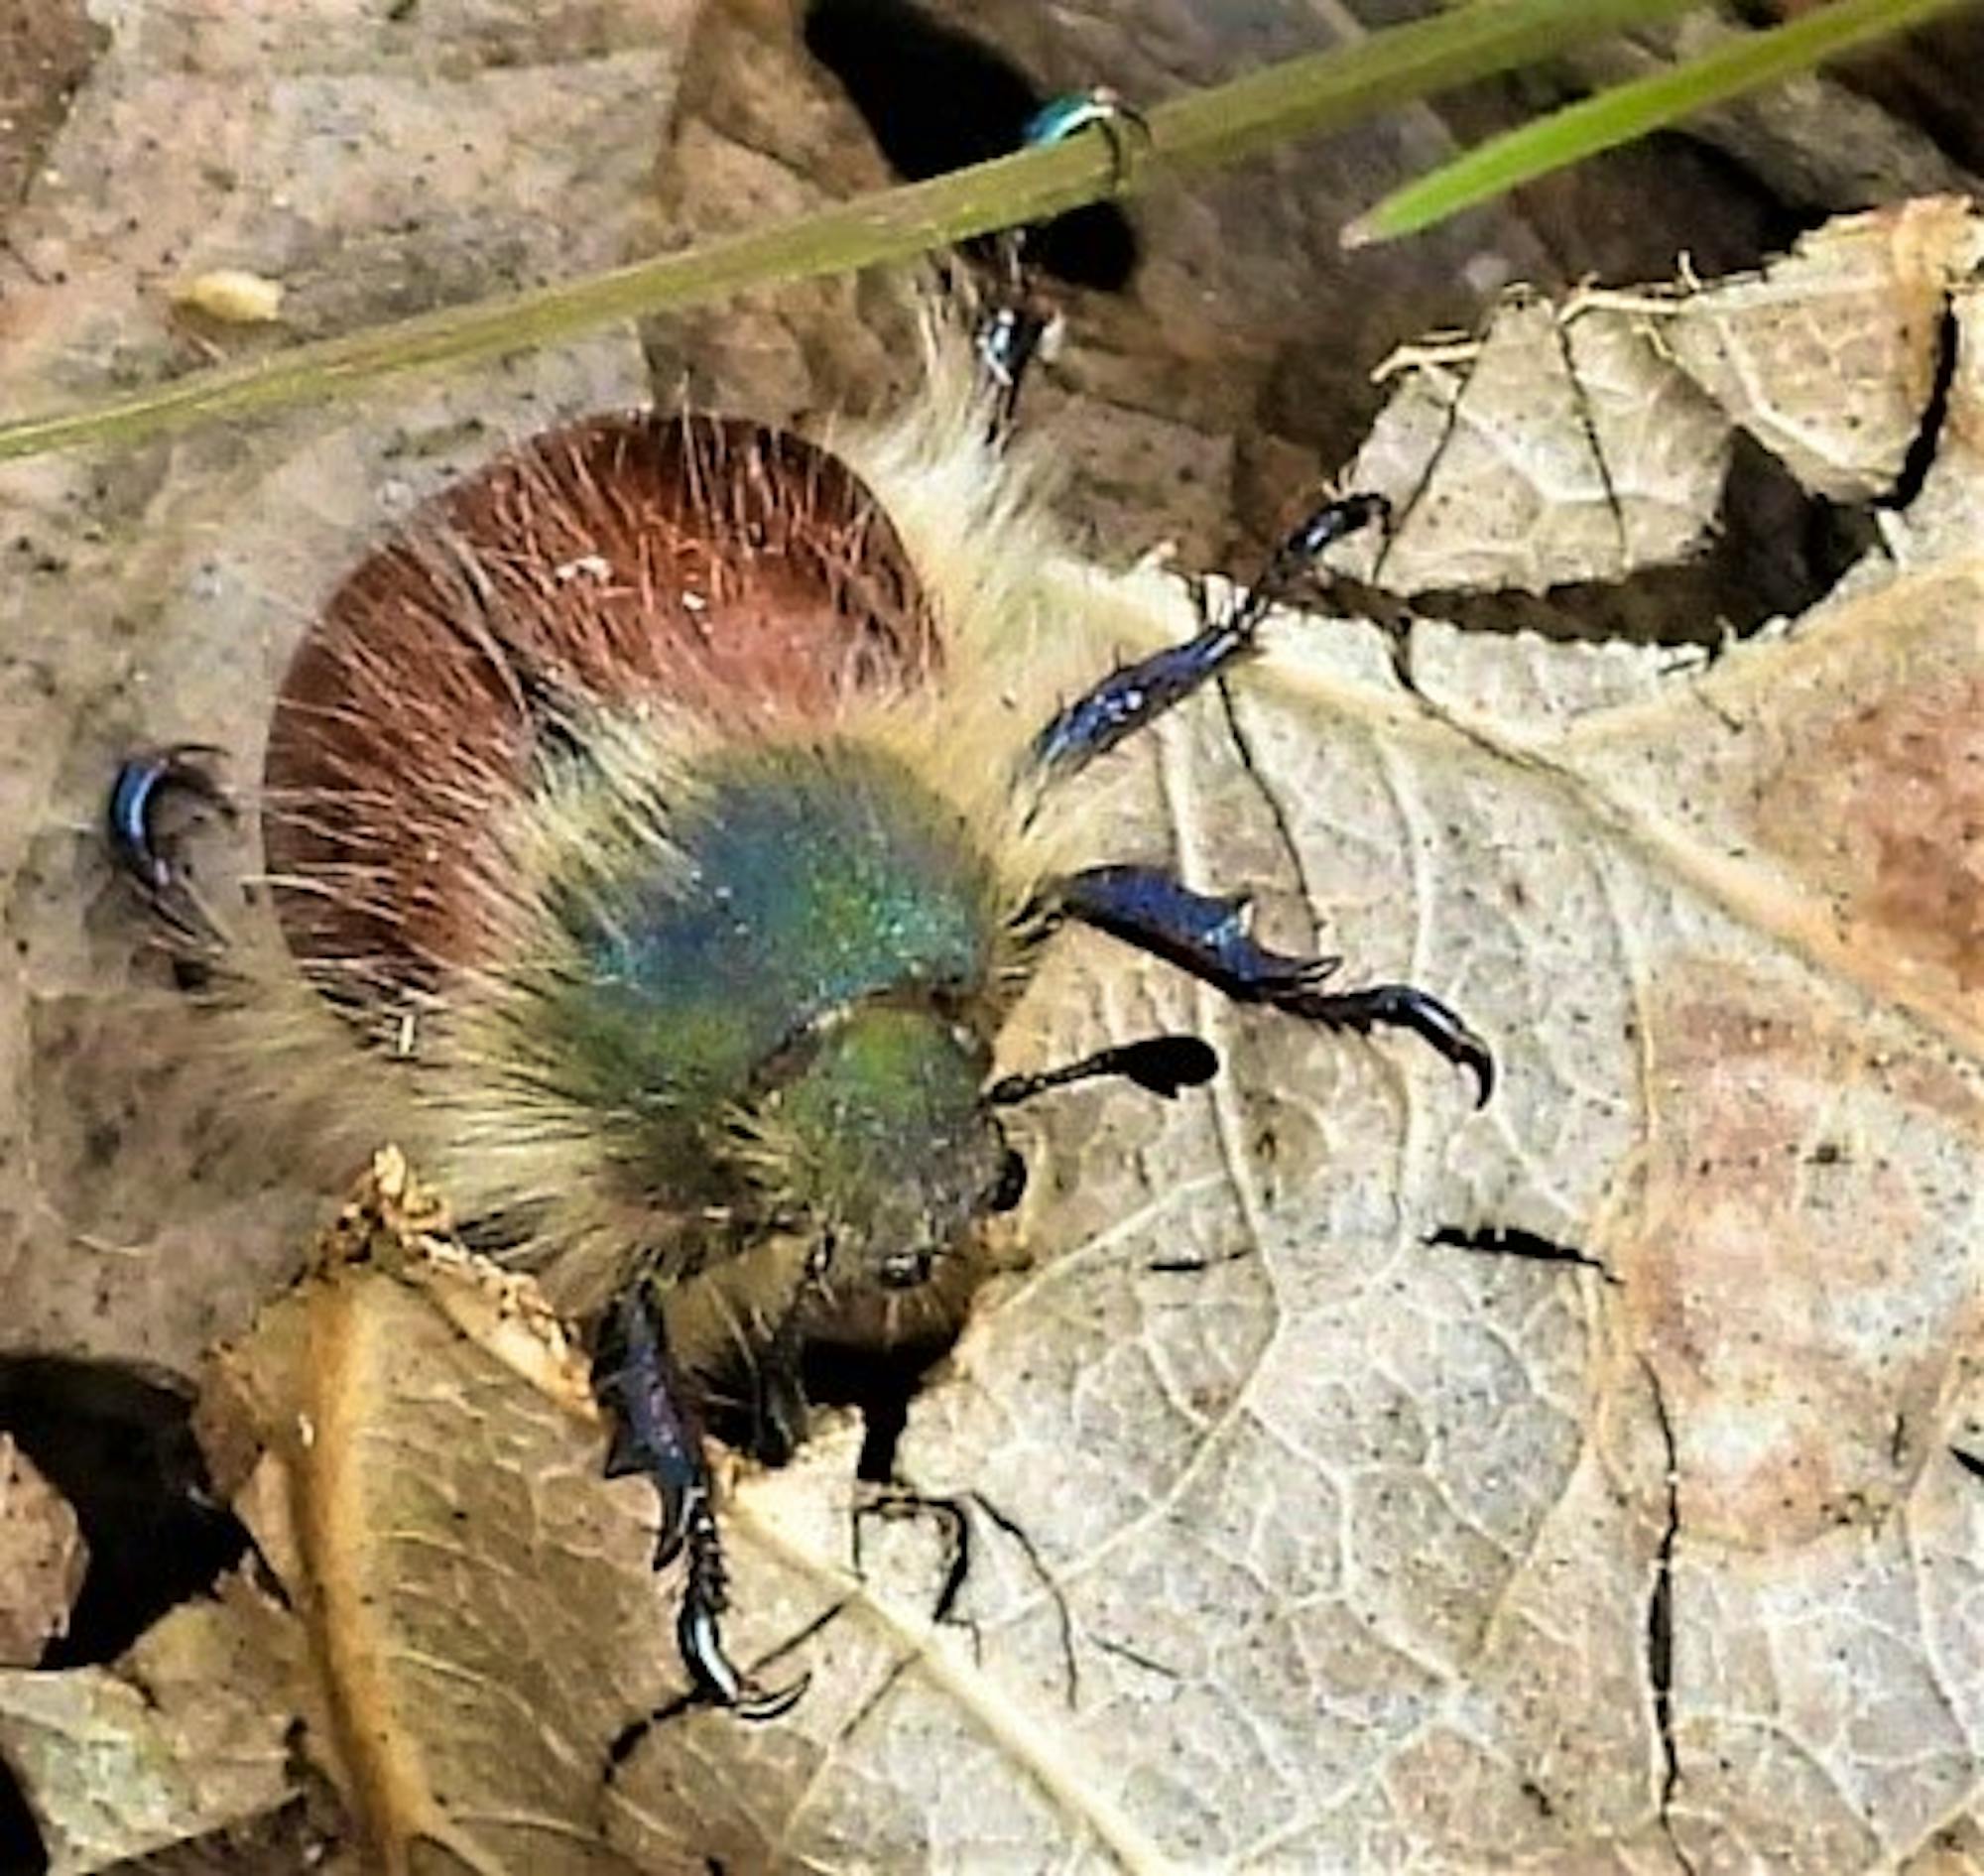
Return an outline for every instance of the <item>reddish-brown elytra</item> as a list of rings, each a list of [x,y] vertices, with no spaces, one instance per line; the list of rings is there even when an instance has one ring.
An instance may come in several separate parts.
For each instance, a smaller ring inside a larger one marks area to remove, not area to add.
[[[916,688],[933,679],[938,636],[896,529],[844,463],[792,433],[723,417],[602,417],[534,438],[440,495],[339,586],[292,662],[273,719],[265,769],[265,844],[284,928],[298,955],[322,972],[348,965],[347,990],[361,1000],[434,982],[436,969],[482,961],[490,934],[477,928],[471,873],[498,817],[528,788],[550,719],[578,707],[689,710],[736,730],[828,723],[856,689]]]

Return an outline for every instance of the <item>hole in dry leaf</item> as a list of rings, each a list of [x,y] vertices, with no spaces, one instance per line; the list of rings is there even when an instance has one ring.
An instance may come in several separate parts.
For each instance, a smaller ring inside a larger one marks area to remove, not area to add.
[[[1018,151],[1028,122],[1050,97],[1004,51],[929,16],[908,0],[814,0],[806,17],[806,48],[838,78],[891,167],[907,181],[920,181]],[[1041,227],[1030,239],[1029,258],[1048,273],[1069,283],[1113,292],[1125,287],[1138,259],[1136,235],[1123,211],[1106,202],[1071,210]]]
[[[39,1876],[49,1868],[49,1859],[33,1814],[9,1766],[0,1759],[0,1876]]]
[[[191,1391],[123,1365],[47,1356],[0,1357],[0,1424],[75,1510],[90,1557],[67,1634],[52,1642],[41,1665],[53,1669],[103,1663],[118,1657],[160,1614],[207,1588],[246,1553],[248,1539],[237,1519],[211,1502],[205,1472],[189,1424]]]
[[[1597,1271],[1607,1283],[1615,1284],[1619,1282],[1603,1261],[1572,1245],[1561,1244],[1519,1226],[1489,1226],[1463,1227],[1443,1225],[1427,1235],[1424,1241],[1427,1246],[1458,1249],[1482,1255],[1509,1257],[1530,1261],[1564,1264]]]

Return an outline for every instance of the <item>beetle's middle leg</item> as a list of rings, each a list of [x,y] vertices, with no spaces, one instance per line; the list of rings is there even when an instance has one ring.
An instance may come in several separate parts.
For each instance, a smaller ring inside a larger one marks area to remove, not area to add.
[[[1162,869],[1137,865],[1106,865],[1077,872],[1059,882],[1054,898],[1058,911],[1176,964],[1238,1002],[1259,1003],[1327,1026],[1363,1032],[1378,1026],[1405,1028],[1420,1036],[1449,1062],[1472,1072],[1477,1082],[1477,1106],[1489,1099],[1496,1071],[1487,1044],[1451,1009],[1428,992],[1397,982],[1332,993],[1320,987],[1343,961],[1333,956],[1306,957],[1276,951],[1259,943],[1249,932],[1247,899],[1198,894]]]
[[[718,1621],[728,1603],[728,1582],[715,1516],[701,1425],[669,1351],[666,1325],[650,1285],[636,1282],[615,1299],[594,1364],[593,1391],[615,1422],[605,1469],[609,1477],[644,1471],[654,1484],[663,1511],[654,1564],[660,1569],[685,1551],[687,1571],[676,1628],[681,1656],[702,1697],[752,1719],[771,1719],[789,1710],[805,1690],[806,1679],[772,1691],[754,1687],[730,1661],[723,1648]]]
[[[1194,637],[1109,674],[1085,694],[1061,708],[1036,736],[1027,755],[1027,770],[1040,782],[1053,783],[1067,779],[1208,684],[1255,649],[1257,629],[1272,606],[1287,598],[1319,554],[1332,543],[1390,515],[1384,497],[1363,492],[1335,499],[1314,512],[1278,546],[1256,582]]]

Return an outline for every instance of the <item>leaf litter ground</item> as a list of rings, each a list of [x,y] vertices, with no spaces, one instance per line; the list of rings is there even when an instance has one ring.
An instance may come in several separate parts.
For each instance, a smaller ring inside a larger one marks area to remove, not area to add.
[[[313,1767],[406,1868],[596,1870],[947,1863],[1658,1868],[1934,1869],[1977,1840],[1984,1491],[1949,1450],[1980,1445],[1976,1204],[1983,921],[1977,221],[1947,202],[1832,225],[1760,279],[1563,307],[1512,304],[1470,347],[1407,361],[1352,478],[1391,492],[1405,519],[1381,563],[1346,567],[1402,595],[1617,577],[1704,539],[1739,433],[1835,501],[1914,485],[1866,558],[1807,615],[1711,656],[1312,619],[1281,622],[1268,661],[1156,736],[1124,798],[1131,830],[1204,884],[1268,881],[1264,925],[1437,988],[1496,1039],[1507,1080],[1479,1117],[1435,1063],[1238,1014],[1095,942],[1069,941],[1007,1039],[1016,1065],[1172,1021],[1214,1036],[1228,1072],[1175,1110],[1082,1095],[1051,1117],[1025,1221],[1035,1262],[989,1297],[943,1378],[915,1404],[900,1462],[925,1492],[977,1492],[1032,1548],[981,1512],[961,1625],[931,1627],[944,1559],[928,1530],[890,1527],[850,1569],[853,1430],[830,1432],[785,1471],[732,1482],[741,1653],[797,1648],[814,1688],[775,1729],[694,1713],[642,1725],[676,1690],[667,1588],[649,1580],[642,1488],[596,1480],[598,1438],[555,1339],[532,1344],[456,1265],[409,1255],[336,1266],[277,1301],[316,1200],[169,1101],[188,1020],[151,995],[87,829],[95,788],[127,739],[224,734],[252,773],[259,706],[303,619],[378,519],[512,434],[642,393],[633,347],[615,340],[347,414],[275,422],[113,464],[10,468],[5,499],[39,558],[6,594],[15,720],[51,694],[96,700],[63,740],[20,738],[1,770],[11,934],[6,1287],[40,1344],[188,1367],[217,1336],[232,1341],[205,1426],[286,1603],[247,1578],[172,1616],[115,1668],[0,1676],[0,1737],[62,1869],[81,1869],[276,1812]],[[155,330],[106,235],[17,324],[23,404],[69,387],[81,307],[110,347]],[[1156,566],[1113,577],[1070,563],[1063,577],[1156,642],[1188,629],[1185,595]],[[608,47],[577,88],[607,114],[650,108],[661,73]],[[515,208],[519,267],[569,140],[526,141],[549,167]],[[486,79],[492,150],[546,104]]]

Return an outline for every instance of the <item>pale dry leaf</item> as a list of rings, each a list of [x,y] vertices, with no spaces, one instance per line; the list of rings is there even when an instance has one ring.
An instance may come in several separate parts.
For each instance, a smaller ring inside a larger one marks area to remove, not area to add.
[[[1678,560],[1701,545],[1714,520],[1728,464],[1731,421],[1666,357],[1643,319],[1598,307],[1572,320],[1548,302],[1528,297],[1503,306],[1478,341],[1399,354],[1396,389],[1349,469],[1345,485],[1386,493],[1394,503],[1395,529],[1384,542],[1349,544],[1332,558],[1343,568],[1408,596],[1435,589],[1544,591],[1569,581],[1623,577],[1636,567]]]
[[[51,1876],[78,1876],[277,1811],[294,1793],[286,1738],[297,1714],[298,1637],[290,1616],[238,1577],[224,1584],[218,1600],[191,1602],[166,1615],[117,1664],[53,1673],[0,1672],[0,1755],[20,1779],[50,1857]]]
[[[1479,1116],[1445,1068],[1391,1039],[1367,1045],[1234,1010],[1095,941],[1064,940],[1007,1040],[1015,1062],[1065,1058],[1108,1036],[1188,1023],[1220,1042],[1224,1076],[1176,1108],[1084,1093],[1043,1121],[1026,1223],[1041,1262],[982,1308],[945,1378],[918,1400],[902,1460],[920,1488],[960,1494],[976,1535],[960,1629],[931,1626],[942,1548],[912,1533],[868,1547],[864,1579],[848,1580],[850,1437],[823,1438],[783,1473],[740,1481],[730,1509],[738,1652],[758,1660],[799,1636],[815,1685],[790,1721],[756,1730],[711,1713],[638,1723],[672,1667],[630,1511],[625,1573],[601,1604],[628,1625],[614,1680],[562,1675],[557,1703],[622,1749],[577,1825],[642,1869],[881,1864],[1603,1869],[1933,1867],[1974,1830],[1984,1720],[1984,1491],[1950,1452],[1983,1424],[1975,1160],[1984,1125],[1980,1049],[1979,583],[1974,537],[1922,523],[1907,565],[1871,564],[1795,629],[1732,650],[1703,674],[1648,652],[1490,641],[1420,627],[1403,688],[1375,634],[1345,622],[1284,621],[1267,667],[1157,734],[1128,847],[1171,848],[1197,882],[1274,881],[1263,919],[1435,987],[1492,1031],[1507,1078]],[[1938,477],[1976,476],[1968,367],[1957,372]],[[1116,592],[1156,638],[1184,627],[1177,590],[1147,573]],[[468,1504],[464,1434],[417,1449]],[[488,1640],[461,1623],[474,1688],[495,1672]],[[539,1474],[586,1490],[582,1442]],[[1487,1226],[1528,1236],[1439,1244]]]
[[[1806,488],[1835,501],[1867,500],[1893,491],[1924,420],[1936,376],[1948,294],[1984,261],[1984,242],[1973,209],[1963,197],[1937,197],[1829,223],[1753,279],[1729,281],[1684,300],[1675,317],[1659,328],[1677,362],[1731,418],[1779,457]]]
[[[1694,672],[1658,653],[1415,631],[1403,689],[1374,634],[1290,621],[1268,669],[1159,736],[1141,847],[1172,845],[1195,884],[1278,880],[1265,914],[1381,972],[1426,982],[1491,1028],[1509,1074],[1493,1109],[1472,1118],[1437,1064],[1237,1013],[1096,943],[1063,945],[1010,1041],[1023,1060],[1058,1060],[1111,1036],[1187,1022],[1220,1040],[1228,1072],[1172,1114],[1097,1094],[1054,1117],[1027,1220],[1044,1268],[978,1314],[946,1381],[917,1403],[903,1464],[926,1491],[976,1491],[1029,1534],[1042,1574],[983,1517],[968,1610],[982,1656],[947,1634],[914,1641],[936,1572],[871,1573],[865,1598],[895,1608],[901,1680],[793,1773],[785,1811],[750,1740],[750,1812],[682,1745],[668,1787],[723,1856],[830,1869],[875,1854],[958,1866],[997,1848],[1013,1859],[1316,1867],[1853,1869],[1936,1858],[1975,1827],[1984,1734],[1984,1493],[1949,1447],[1975,1444],[1983,1402],[1977,1206],[1984,895],[1974,309],[1966,292],[1951,402],[1901,564],[1877,555],[1807,619]],[[829,1500],[843,1456],[822,1450],[743,1494],[765,1523],[800,1532]],[[1499,1259],[1427,1240],[1487,1226],[1523,1233]]]
[[[1984,236],[1962,198],[1940,197],[1829,224],[1755,276],[1652,290],[1582,293],[1558,305],[1524,295],[1501,308],[1478,339],[1405,348],[1393,360],[1394,391],[1344,480],[1389,495],[1397,518],[1389,540],[1346,544],[1333,563],[1402,594],[1513,588],[1534,593],[1678,561],[1705,545],[1715,524],[1736,431],[1754,437],[1810,492],[1835,501],[1868,500],[1894,491],[1932,408],[1951,293],[1978,266]]]
[[[63,1634],[88,1559],[74,1511],[10,1438],[0,1433],[0,1667],[34,1667],[49,1641]]]
[[[1173,854],[1200,886],[1262,885],[1269,934],[1346,952],[1351,973],[1424,981],[1492,1035],[1507,1076],[1488,1111],[1410,1040],[1327,1037],[1227,1007],[1097,939],[1064,938],[1005,1044],[1014,1066],[1175,1023],[1213,1037],[1227,1070],[1174,1107],[1088,1089],[1040,1114],[1025,1227],[1039,1264],[988,1297],[948,1372],[917,1402],[902,1464],[926,1490],[975,1491],[965,1627],[930,1623],[945,1562],[933,1528],[889,1526],[849,1577],[852,1431],[829,1428],[793,1467],[730,1494],[737,1655],[756,1664],[838,1608],[793,1655],[814,1684],[791,1719],[760,1729],[701,1712],[641,1724],[680,1683],[640,1486],[597,1482],[598,1436],[395,1275],[319,1279],[269,1318],[320,1330],[335,1362],[305,1365],[312,1528],[270,1469],[242,1498],[292,1582],[329,1542],[357,1648],[318,1689],[311,1745],[332,1752],[332,1710],[389,1714],[360,1812],[415,1824],[414,1867],[827,1868],[896,1864],[1592,1870],[1934,1868],[1977,1837],[1984,1493],[1947,1450],[1978,1433],[1976,847],[1978,375],[1969,292],[1950,404],[1921,495],[1825,608],[1696,674],[1632,647],[1557,648],[1416,627],[1399,669],[1378,634],[1343,621],[1283,621],[1269,661],[1154,735],[1125,797],[1125,853]],[[389,404],[197,436],[95,476],[70,463],[5,472],[41,567],[0,592],[19,658],[5,676],[16,722],[80,719],[65,741],[23,733],[0,755],[16,1016],[0,1027],[33,1151],[6,1164],[10,1293],[63,1345],[176,1353],[242,1322],[313,1193],[161,1180],[206,1131],[167,1104],[177,1040],[154,1009],[119,1019],[129,938],[94,852],[100,782],[128,736],[202,735],[255,758],[270,678],[342,566],[416,492],[523,427],[634,393],[632,347],[395,393]],[[1732,416],[1769,442],[1857,411],[1870,452],[1820,433],[1810,471],[1880,488],[1922,414],[1922,348],[1975,226],[1938,204],[1835,231],[1854,265],[1766,306],[1701,298],[1747,399],[1725,409],[1662,360],[1668,306],[1537,336],[1550,384],[1500,398],[1482,454],[1562,500],[1483,506],[1499,531],[1428,548],[1417,579],[1582,577],[1681,549],[1707,523]],[[90,261],[111,312],[58,296],[22,313],[24,406],[89,374],[86,335],[159,344],[107,223]],[[1153,641],[1187,629],[1176,587],[1067,569],[1068,590]],[[510,101],[528,121],[637,109],[630,74],[603,59],[571,94]],[[505,240],[527,244],[569,146],[622,153],[563,131],[522,140],[547,165]]]

